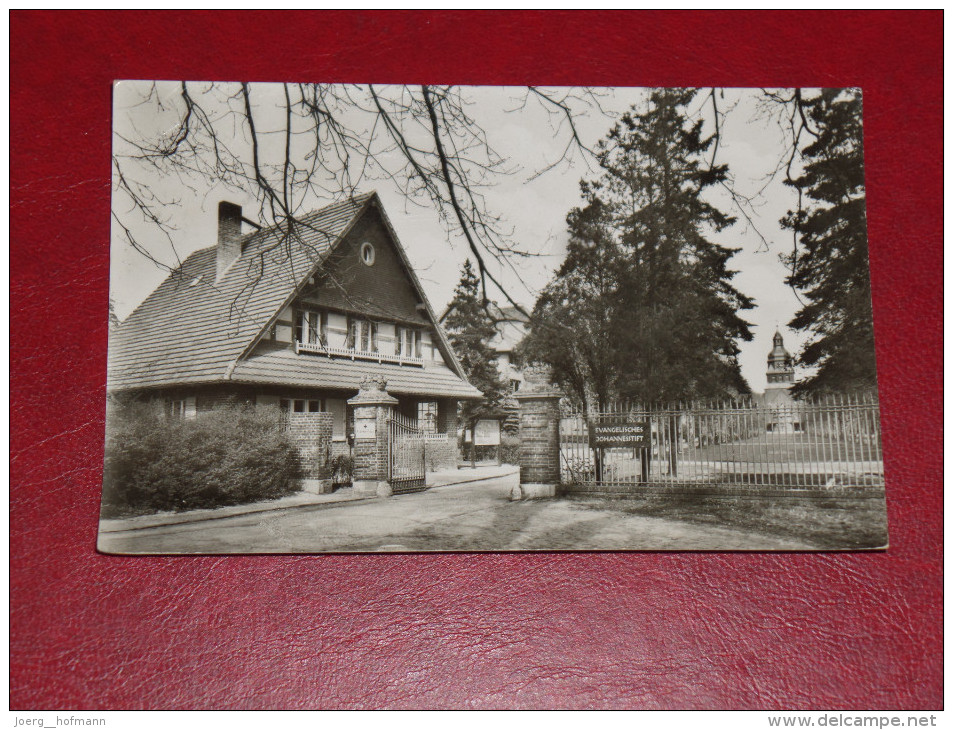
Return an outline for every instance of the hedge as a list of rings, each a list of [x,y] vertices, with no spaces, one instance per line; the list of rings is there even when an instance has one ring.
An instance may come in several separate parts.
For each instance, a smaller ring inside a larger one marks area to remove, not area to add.
[[[519,465],[520,458],[520,440],[518,435],[504,433],[501,438],[501,455],[500,459],[503,464]]]
[[[277,409],[257,409],[249,407],[231,407],[200,413],[191,421],[166,417],[160,403],[127,403],[111,408],[107,419],[102,516],[116,516],[173,510],[178,511],[238,504],[282,497],[300,490],[300,468],[296,449],[283,425]]]

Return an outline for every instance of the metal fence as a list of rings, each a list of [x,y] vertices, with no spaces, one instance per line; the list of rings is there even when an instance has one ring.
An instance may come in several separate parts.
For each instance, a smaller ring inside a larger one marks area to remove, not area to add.
[[[597,412],[586,413],[564,404],[560,424],[560,457],[561,479],[566,484],[618,486],[638,484],[745,485],[775,487],[883,486],[883,465],[878,401],[874,395],[843,395],[807,402],[784,400],[775,404],[753,401],[698,402],[647,406],[619,402]],[[590,447],[590,425],[603,423],[649,424],[650,434],[642,448],[628,447],[596,448]]]
[[[395,492],[417,491],[425,486],[426,470],[426,453],[425,446],[427,435],[420,427],[416,419],[409,418],[399,413],[394,413],[388,419],[388,481]]]

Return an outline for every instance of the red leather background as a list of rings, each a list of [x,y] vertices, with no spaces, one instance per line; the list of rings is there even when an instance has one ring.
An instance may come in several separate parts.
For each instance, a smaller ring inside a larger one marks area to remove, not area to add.
[[[13,709],[454,707],[463,708],[937,708],[941,705],[942,439],[941,13],[525,13],[431,14],[14,12],[11,18],[11,705]],[[858,85],[864,87],[871,260],[892,545],[885,554],[506,554],[139,558],[109,557],[95,552],[102,456],[110,216],[110,81],[121,78],[641,85]]]

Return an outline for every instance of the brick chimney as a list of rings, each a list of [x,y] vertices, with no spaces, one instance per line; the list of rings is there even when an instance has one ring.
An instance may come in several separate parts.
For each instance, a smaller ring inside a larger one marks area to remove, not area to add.
[[[219,280],[225,271],[241,254],[241,231],[242,207],[227,201],[220,201],[218,208],[217,278]]]

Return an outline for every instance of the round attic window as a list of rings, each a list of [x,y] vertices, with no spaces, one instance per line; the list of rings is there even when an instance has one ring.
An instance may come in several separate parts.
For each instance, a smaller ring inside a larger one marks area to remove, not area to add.
[[[363,242],[360,248],[360,258],[363,263],[368,266],[372,266],[375,261],[375,250],[373,245],[368,242]]]

